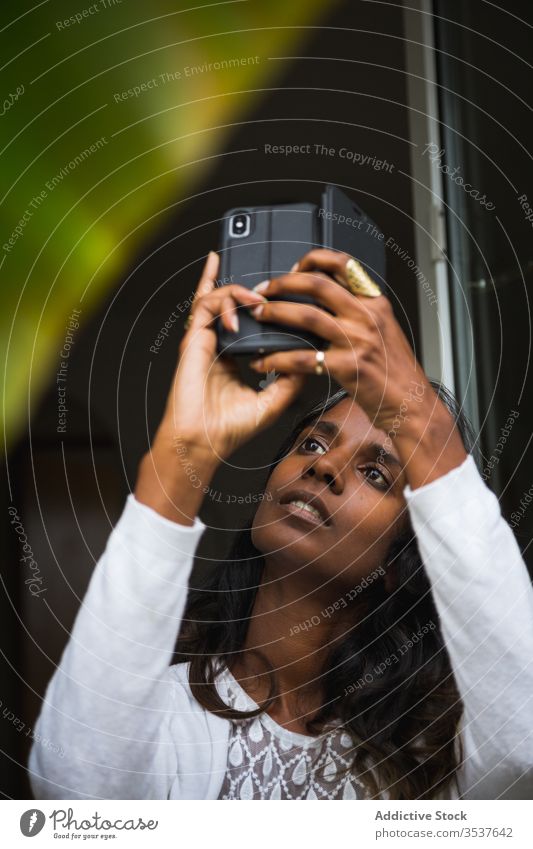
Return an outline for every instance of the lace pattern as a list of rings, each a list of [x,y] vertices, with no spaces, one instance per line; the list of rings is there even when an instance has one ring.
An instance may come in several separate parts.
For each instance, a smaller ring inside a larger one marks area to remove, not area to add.
[[[233,720],[228,749],[228,763],[219,798],[223,800],[269,800],[330,800],[367,798],[364,784],[349,771],[353,753],[353,744],[349,735],[338,726],[317,737],[311,737],[290,731],[277,724],[265,713],[257,717],[244,720]],[[227,703],[239,710],[251,710],[258,707],[227,670],[223,673],[227,683]]]

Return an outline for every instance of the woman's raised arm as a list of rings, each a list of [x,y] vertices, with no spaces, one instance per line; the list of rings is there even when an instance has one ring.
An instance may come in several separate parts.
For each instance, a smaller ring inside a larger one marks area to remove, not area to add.
[[[176,760],[176,744],[168,725],[171,712],[177,708],[185,730],[192,707],[168,670],[185,605],[194,552],[205,527],[197,515],[217,465],[245,440],[272,422],[297,394],[304,378],[281,377],[261,394],[240,383],[233,362],[216,356],[215,318],[219,315],[230,328],[237,305],[253,305],[264,299],[240,286],[214,287],[219,257],[210,253],[193,305],[193,320],[180,345],[180,356],[164,415],[149,452],[142,458],[136,485],[96,567],[60,663],[48,687],[38,722],[29,764],[31,782],[36,798],[166,798],[180,767]]]
[[[48,686],[37,725],[29,763],[30,778],[35,798],[166,798],[173,777],[177,771],[175,752],[167,728],[168,715],[176,695],[168,670],[185,604],[194,552],[204,528],[199,518],[189,527],[165,519],[130,497],[95,569],[61,661]]]
[[[470,454],[461,465],[424,487],[406,492],[411,519],[423,561],[429,576],[443,634],[464,709],[461,725],[461,735],[464,748],[464,764],[459,773],[459,790],[465,798],[533,798],[533,588],[513,532],[502,516],[498,500],[482,479]]]

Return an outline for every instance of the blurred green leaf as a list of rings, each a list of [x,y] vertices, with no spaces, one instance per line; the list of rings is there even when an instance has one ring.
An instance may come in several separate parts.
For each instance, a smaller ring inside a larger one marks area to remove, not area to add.
[[[24,427],[51,373],[56,371],[70,311],[82,301],[84,322],[107,291],[114,286],[140,245],[161,224],[164,208],[192,190],[225,143],[232,126],[282,69],[283,63],[269,61],[268,56],[290,54],[326,8],[317,0],[272,0],[267,3],[243,0],[186,7],[169,1],[149,3],[107,0],[90,3],[46,2],[5,7],[0,33],[4,63],[2,78],[0,195],[2,199],[1,300],[2,341],[5,366],[2,385],[2,413],[7,443]]]

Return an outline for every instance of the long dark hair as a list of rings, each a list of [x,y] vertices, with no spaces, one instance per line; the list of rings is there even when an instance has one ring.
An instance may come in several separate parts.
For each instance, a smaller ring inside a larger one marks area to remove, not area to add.
[[[436,798],[449,790],[463,755],[456,736],[462,705],[440,628],[439,619],[411,524],[392,544],[381,572],[394,569],[394,592],[387,591],[383,576],[372,581],[364,590],[365,609],[370,612],[331,649],[322,673],[323,707],[307,724],[308,733],[319,733],[331,720],[339,721],[354,741],[353,771],[364,781],[371,796],[395,799]],[[244,712],[232,709],[223,702],[215,683],[221,668],[230,668],[242,651],[264,565],[262,554],[253,546],[251,534],[253,519],[238,533],[226,562],[220,565],[203,588],[191,592],[177,645],[176,662],[190,662],[189,679],[194,698],[207,710],[232,720],[254,716],[269,708],[276,697],[275,670],[270,670],[271,687],[269,697],[256,711]],[[270,465],[268,476],[291,448],[302,429],[349,395],[342,389],[315,406],[299,420]],[[429,381],[438,396],[452,414],[467,451],[476,457],[473,429],[451,394],[439,381]]]

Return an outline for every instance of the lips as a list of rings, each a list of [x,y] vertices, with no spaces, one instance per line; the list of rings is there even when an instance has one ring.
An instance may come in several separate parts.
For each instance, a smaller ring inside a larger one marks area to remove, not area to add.
[[[321,498],[314,494],[301,490],[291,490],[283,495],[279,502],[283,506],[289,507],[292,512],[298,512],[303,518],[307,518],[317,524],[321,523],[327,525],[331,525],[331,518],[330,514]],[[292,502],[302,502],[314,509],[315,513],[291,503]]]

